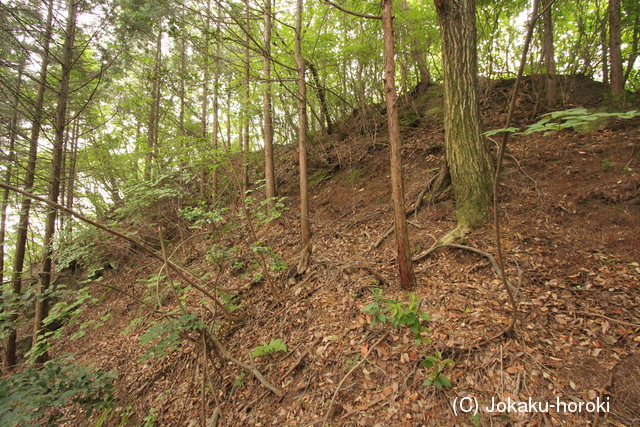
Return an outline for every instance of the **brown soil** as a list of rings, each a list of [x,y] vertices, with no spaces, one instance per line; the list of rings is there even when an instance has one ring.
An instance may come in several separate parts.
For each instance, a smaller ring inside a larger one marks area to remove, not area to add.
[[[371,326],[361,308],[373,301],[371,288],[381,287],[386,298],[409,301],[397,284],[393,235],[376,248],[372,245],[391,223],[388,151],[383,117],[374,111],[345,123],[338,135],[317,140],[311,150],[312,173],[311,204],[314,249],[310,271],[300,278],[292,274],[299,248],[296,170],[297,153],[291,148],[279,148],[279,179],[289,210],[279,219],[259,230],[260,238],[287,261],[289,268],[276,276],[284,301],[274,298],[263,281],[237,293],[244,321],[236,324],[222,323],[216,334],[234,356],[251,364],[248,354],[257,346],[276,337],[287,343],[288,352],[254,359],[253,364],[286,394],[277,397],[236,366],[226,363],[208,364],[205,414],[208,419],[219,401],[221,426],[321,426],[336,387],[341,384],[328,416],[330,426],[474,426],[473,416],[454,411],[455,398],[476,397],[483,407],[499,401],[586,402],[597,399],[610,401],[610,412],[537,412],[479,413],[478,426],[640,426],[640,335],[640,173],[640,119],[616,120],[588,135],[565,131],[512,138],[499,198],[508,277],[520,291],[515,339],[496,339],[476,350],[472,346],[500,332],[509,323],[508,297],[487,259],[456,249],[438,251],[415,264],[421,310],[432,315],[428,326],[433,344],[414,345],[411,333],[405,327]],[[138,362],[146,349],[137,341],[159,316],[130,297],[105,287],[122,288],[139,299],[149,292],[146,280],[160,265],[140,256],[92,287],[100,301],[84,312],[86,320],[113,313],[106,325],[77,340],[59,344],[57,352],[74,352],[78,361],[117,372],[120,402],[108,425],[117,425],[124,413],[130,413],[131,425],[142,425],[154,410],[157,426],[199,425],[201,415],[202,347],[196,335],[185,334],[183,344],[164,358]],[[406,205],[412,205],[423,186],[444,162],[442,119],[431,98],[430,113],[404,127]],[[252,272],[226,265],[219,277],[204,257],[215,241],[240,248],[235,257],[249,266],[252,257],[242,236],[212,231],[220,240],[199,236],[182,245],[176,256],[194,274],[214,273],[204,280],[231,290],[250,283]],[[453,199],[426,206],[411,217],[410,238],[415,254],[427,248],[456,225]],[[420,362],[437,348],[457,363],[443,372],[454,386],[441,391],[422,384],[428,373]],[[502,126],[508,85],[500,82],[486,98],[483,109],[488,129]],[[489,218],[468,236],[465,244],[495,254],[495,234]],[[211,326],[219,319],[213,306],[194,292],[187,302]],[[603,96],[593,84],[573,82],[582,98],[596,101]],[[530,105],[524,100],[517,115],[519,126],[530,123]],[[64,425],[87,425],[82,414],[66,413]],[[134,318],[144,318],[129,334],[119,334]],[[358,359],[370,352],[365,362],[342,381]],[[176,305],[166,289],[163,304]],[[591,103],[568,99],[570,106]],[[187,237],[187,224],[180,233]]]

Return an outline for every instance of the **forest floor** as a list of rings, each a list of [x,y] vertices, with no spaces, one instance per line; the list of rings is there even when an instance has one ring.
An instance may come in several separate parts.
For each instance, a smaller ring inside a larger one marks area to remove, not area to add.
[[[264,280],[247,287],[255,272],[245,234],[191,229],[175,220],[171,250],[176,250],[176,262],[197,275],[212,273],[205,281],[229,290],[244,320],[237,323],[221,322],[216,335],[233,356],[255,366],[270,382],[284,390],[283,396],[274,395],[239,367],[226,362],[202,368],[202,346],[196,335],[184,334],[180,346],[165,357],[139,361],[148,347],[138,341],[159,315],[135,301],[156,290],[150,275],[159,271],[160,264],[139,254],[89,286],[100,300],[84,310],[82,322],[113,314],[100,329],[88,329],[84,337],[59,344],[56,353],[73,353],[76,361],[116,372],[119,402],[106,425],[201,426],[203,378],[208,385],[203,412],[208,421],[219,404],[221,426],[323,426],[357,426],[640,426],[640,119],[612,120],[593,132],[579,134],[571,130],[511,138],[501,188],[499,209],[508,277],[519,291],[515,337],[494,339],[478,348],[473,346],[502,331],[509,322],[510,308],[506,292],[487,259],[462,249],[442,249],[415,263],[419,308],[432,318],[425,324],[432,342],[415,345],[409,328],[371,324],[362,309],[374,300],[375,287],[388,299],[409,302],[409,295],[398,288],[393,233],[376,248],[373,243],[391,226],[388,144],[384,115],[372,107],[371,112],[355,114],[334,135],[316,140],[311,147],[311,213],[314,249],[309,272],[299,277],[294,274],[299,248],[299,215],[295,148],[277,147],[278,183],[288,209],[281,217],[258,229],[259,238],[289,265],[275,275],[282,299],[273,296]],[[441,98],[433,86],[402,109],[406,200],[408,208],[444,162]],[[428,248],[456,225],[453,200],[429,204],[409,216],[410,239],[415,255]],[[496,84],[484,93],[483,110],[486,129],[503,127],[509,84]],[[453,385],[440,390],[423,384],[430,370],[420,363],[437,350],[456,362],[442,371]],[[576,83],[563,108],[598,105],[603,91],[586,80]],[[466,238],[466,245],[495,254],[494,224],[489,217]],[[237,248],[234,265],[221,265],[219,273],[205,258],[215,244]],[[526,87],[516,114],[516,127],[535,123],[534,105]],[[213,306],[192,292],[187,305],[211,324],[220,319]],[[285,342],[288,351],[249,359],[253,349],[278,337]],[[62,426],[89,425],[82,413],[66,412]],[[462,412],[460,402],[466,403],[479,404],[478,416]],[[165,310],[177,305],[167,290],[160,294]],[[498,401],[507,403],[503,411],[488,412]],[[136,318],[143,319],[126,334],[121,333]],[[607,402],[598,408],[580,402]],[[69,336],[79,329],[76,325],[67,327]]]

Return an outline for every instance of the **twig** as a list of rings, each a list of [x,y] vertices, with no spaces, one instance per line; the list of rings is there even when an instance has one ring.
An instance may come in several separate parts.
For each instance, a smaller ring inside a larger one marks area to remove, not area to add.
[[[337,386],[330,401],[329,406],[326,413],[322,423],[323,427],[325,425],[336,397],[343,384],[350,375],[355,370],[364,363],[375,347],[384,339],[390,334],[387,332],[370,347],[368,351],[362,359],[352,367],[342,379]]]
[[[327,0],[323,0],[323,2],[345,13],[355,16],[368,19],[372,19],[381,20],[383,16],[379,15],[373,15],[365,14],[349,10],[342,7],[331,1]]]
[[[609,317],[605,315],[593,312],[586,311],[570,310],[559,310],[566,313],[570,313],[581,314],[585,315],[590,316],[600,317],[613,322],[623,325],[635,328],[640,328],[640,324],[636,324],[624,321]]]
[[[495,173],[493,190],[494,218],[494,222],[496,237],[496,243],[497,255],[499,266],[499,275],[506,288],[512,308],[512,314],[509,325],[503,332],[504,335],[511,335],[514,328],[517,316],[517,307],[513,293],[508,284],[509,283],[505,273],[504,260],[502,252],[502,243],[500,231],[499,212],[499,196],[500,176],[504,159],[509,133],[505,131],[499,148],[497,165]],[[504,128],[506,129],[510,126],[515,108],[517,96],[524,71],[524,67],[527,62],[526,60],[533,33],[538,16],[537,14],[538,10],[539,0],[534,0],[532,15],[529,24],[523,48],[519,69],[514,87]]]
[[[599,400],[602,401],[604,393],[607,392],[608,389],[613,386],[613,378],[615,366],[611,369],[607,383],[599,390]],[[597,411],[594,420],[592,427],[597,427],[599,423],[600,417],[600,411]]]

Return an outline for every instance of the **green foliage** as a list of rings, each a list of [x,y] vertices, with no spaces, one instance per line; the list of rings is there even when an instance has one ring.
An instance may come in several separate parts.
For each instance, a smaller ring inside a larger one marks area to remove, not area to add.
[[[252,253],[257,254],[262,254],[267,256],[272,260],[269,264],[269,269],[272,271],[282,271],[286,270],[287,266],[286,261],[281,258],[279,254],[273,252],[272,248],[264,245],[264,242],[259,241],[252,245],[251,249]]]
[[[245,203],[251,215],[253,215],[260,226],[268,223],[275,219],[279,218],[287,209],[283,202],[288,198],[284,197],[276,197],[258,202],[251,194],[252,190],[248,191],[245,199]],[[274,206],[269,208],[269,202],[273,202]],[[264,187],[264,185],[258,186],[258,190]],[[238,214],[242,217],[242,212]]]
[[[270,355],[279,351],[287,352],[287,347],[285,342],[282,339],[276,338],[271,340],[268,344],[265,341],[262,346],[256,347],[252,353],[252,357],[257,357],[265,355]]]
[[[430,371],[423,383],[423,386],[427,386],[433,384],[440,390],[444,387],[451,387],[450,381],[442,375],[443,370],[448,366],[456,363],[450,359],[443,359],[440,351],[435,350],[434,355],[427,356],[425,360],[421,362]]]
[[[175,184],[175,178],[171,175],[163,175],[158,177],[152,182],[137,180],[130,181],[126,186],[124,190],[126,203],[115,211],[116,215],[122,218],[134,218],[147,217],[154,208],[164,201],[171,198],[177,198],[182,195],[180,189]]]
[[[62,289],[54,289],[50,288],[46,293],[38,295],[39,298],[47,298],[54,301],[60,299],[58,302],[53,305],[48,315],[43,321],[43,328],[45,331],[38,339],[36,343],[25,356],[29,359],[29,363],[33,363],[37,357],[50,350],[54,342],[61,338],[63,330],[59,325],[67,324],[73,324],[79,317],[82,313],[82,306],[87,304],[99,301],[91,295],[88,288],[83,288],[77,291]],[[81,324],[81,330],[93,322],[91,321],[83,327]]]
[[[200,207],[189,207],[189,206],[180,210],[179,213],[180,217],[194,224],[189,228],[201,228],[205,225],[213,225],[224,220],[223,214],[227,211],[227,209],[223,209],[211,211],[207,211]]]
[[[629,119],[640,115],[640,112],[634,110],[622,113],[618,112],[608,113],[610,112],[590,112],[584,108],[575,108],[567,110],[554,112],[543,115],[540,120],[526,129],[522,132],[518,132],[518,129],[513,127],[493,130],[483,133],[487,136],[489,136],[504,132],[509,132],[520,135],[528,135],[537,132],[545,132],[545,136],[555,131],[570,128],[578,128],[589,124],[600,119],[612,117],[624,119]]]
[[[412,331],[415,340],[414,344],[418,345],[423,342],[430,343],[430,338],[423,336],[423,333],[429,333],[428,329],[421,325],[421,320],[430,321],[430,316],[426,313],[418,310],[418,305],[419,301],[414,293],[409,293],[410,300],[407,304],[394,300],[382,298],[382,290],[378,288],[373,288],[374,297],[374,301],[363,308],[362,312],[368,314],[372,319],[371,326],[375,326],[377,323],[390,324],[396,327],[401,326],[405,326]]]
[[[176,318],[172,318],[164,322],[153,324],[140,339],[141,346],[147,344],[152,341],[157,340],[155,344],[148,348],[140,361],[148,360],[157,357],[163,357],[172,351],[176,350],[181,340],[180,333],[187,330],[198,330],[207,327],[203,323],[199,321],[197,314],[186,314]]]
[[[219,289],[218,293],[222,302],[227,310],[232,311],[238,310],[244,306],[237,303],[238,297],[236,294],[226,293],[220,290]]]
[[[601,167],[604,172],[612,170],[613,166],[613,163],[607,158],[603,158],[602,161]]]
[[[244,371],[242,373],[237,376],[234,382],[234,387],[239,388],[243,387],[245,384],[244,378],[246,377],[247,373],[248,372]]]
[[[148,413],[143,419],[144,424],[142,425],[145,427],[153,427],[158,419],[158,415],[154,407],[151,407]]]
[[[73,404],[82,406],[89,417],[93,410],[100,410],[113,407],[113,385],[114,377],[111,373],[107,373],[59,360],[53,360],[44,364],[39,370],[30,365],[25,372],[14,374],[8,378],[0,380],[0,425],[9,426],[25,426],[54,425],[59,415],[57,409]]]

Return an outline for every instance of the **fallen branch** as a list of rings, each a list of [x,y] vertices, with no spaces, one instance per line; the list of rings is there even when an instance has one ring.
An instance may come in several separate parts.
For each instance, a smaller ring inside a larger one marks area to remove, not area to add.
[[[631,327],[636,328],[640,328],[640,324],[636,324],[624,321],[609,317],[605,315],[593,312],[586,311],[570,310],[561,310],[562,312],[569,313],[582,314],[582,315],[598,317],[608,320],[612,322]]]
[[[249,372],[268,389],[278,396],[283,396],[284,392],[280,389],[269,382],[255,366],[247,364],[229,354],[229,353],[222,343],[211,333],[207,330],[203,328],[202,332],[206,335],[207,340],[212,343],[222,358],[227,361],[237,365]]]

